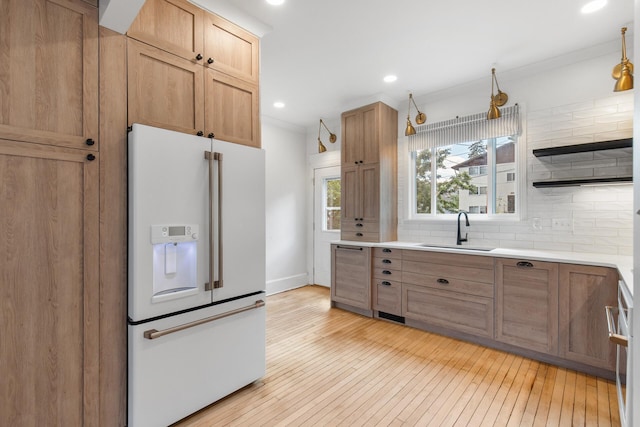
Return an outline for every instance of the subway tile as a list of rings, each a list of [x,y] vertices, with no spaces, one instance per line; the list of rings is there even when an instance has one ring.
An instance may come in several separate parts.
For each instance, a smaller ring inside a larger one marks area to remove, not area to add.
[[[568,113],[573,113],[579,111],[590,111],[594,110],[594,105],[595,105],[594,101],[586,101],[584,102],[576,103],[559,106],[551,108],[554,115]],[[601,106],[600,108],[610,108],[610,106]]]
[[[622,105],[630,103],[633,103],[633,98],[632,94],[624,93],[617,93],[614,95],[603,98],[596,99],[593,106],[598,107],[616,105],[620,106],[622,103]]]
[[[558,121],[555,123],[551,123],[551,130],[557,130],[572,129],[591,126],[595,124],[594,118],[574,119],[570,118],[569,120],[563,121]]]
[[[618,122],[627,121],[632,119],[632,111],[625,111],[623,112],[619,112],[601,116],[594,117],[593,119],[595,123],[611,123]]]
[[[506,240],[501,240],[499,246],[499,247],[517,249],[533,249],[534,247],[534,242],[530,241],[522,241],[510,240],[504,241]]]
[[[583,235],[588,236],[606,236],[610,237],[617,236],[618,232],[616,229],[612,229],[589,227],[579,227],[574,225],[573,232],[575,234]]]
[[[601,177],[609,176],[616,177],[631,176],[633,172],[632,169],[632,165],[628,166],[624,166],[604,167],[594,168],[594,176]]]
[[[589,161],[593,160],[594,156],[593,157],[593,152],[586,152],[582,153],[573,153],[560,155],[552,156],[552,164],[560,164],[577,162],[584,161]]]
[[[625,219],[615,218],[601,219],[603,218],[596,218],[595,221],[596,221],[595,226],[599,228],[613,228],[618,230],[625,229],[632,230],[633,226],[633,222]]]
[[[614,131],[598,133],[593,135],[595,141],[600,141],[613,140],[631,138],[633,134],[632,129],[623,129]]]
[[[614,122],[615,123],[597,123],[591,126],[577,127],[572,130],[574,136],[589,135],[599,134],[607,132],[618,131],[618,124]]]
[[[586,245],[574,244],[572,249],[574,252],[589,253],[612,254],[614,255],[618,253],[618,250],[617,246],[613,246],[597,245],[598,246],[590,245]]]
[[[597,160],[581,161],[577,161],[571,162],[571,169],[592,168],[596,168],[617,167],[617,159],[599,159]]]
[[[602,106],[594,108],[578,110],[573,111],[573,115],[574,119],[586,118],[591,117],[614,114],[618,112],[618,108],[617,105],[609,105],[607,106]]]
[[[545,242],[539,241],[534,243],[534,249],[544,250],[559,251],[572,251],[573,245],[569,243],[551,242]]]
[[[594,169],[571,169],[567,170],[562,170],[552,171],[552,179],[560,179],[579,178],[590,177],[594,176]]]

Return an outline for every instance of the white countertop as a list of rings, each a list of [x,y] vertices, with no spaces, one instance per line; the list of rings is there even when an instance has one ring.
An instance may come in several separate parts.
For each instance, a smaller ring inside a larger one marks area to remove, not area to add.
[[[335,241],[334,244],[353,245],[372,247],[383,247],[451,253],[510,258],[519,258],[530,260],[590,265],[616,268],[629,293],[633,296],[633,257],[631,256],[573,252],[524,249],[497,248],[489,250],[473,250],[474,246],[449,246],[445,245],[419,246],[424,243],[404,242],[397,241],[376,243],[347,241]]]

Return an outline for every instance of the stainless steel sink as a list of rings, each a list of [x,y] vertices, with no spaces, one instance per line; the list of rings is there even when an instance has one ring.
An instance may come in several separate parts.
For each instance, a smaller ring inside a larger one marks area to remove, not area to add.
[[[419,244],[416,246],[423,247],[439,248],[446,249],[451,249],[467,251],[483,251],[487,252],[491,251],[496,248],[478,247],[469,246],[453,245],[448,245],[428,244]]]

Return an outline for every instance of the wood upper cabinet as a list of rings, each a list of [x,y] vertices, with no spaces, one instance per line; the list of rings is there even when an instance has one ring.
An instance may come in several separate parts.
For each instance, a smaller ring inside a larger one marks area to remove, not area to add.
[[[397,234],[397,111],[383,103],[378,102],[342,114],[342,165],[341,174],[342,186],[341,209],[341,239],[346,240],[375,242],[396,240]]]
[[[32,143],[0,140],[0,225],[4,236],[0,241],[1,260],[0,265],[0,313],[0,370],[2,377],[0,384],[0,426],[79,426],[99,425],[99,321],[100,307],[98,270],[99,240],[99,164],[96,152]],[[86,156],[94,156],[93,162]]]
[[[204,68],[197,64],[135,40],[128,38],[128,124],[139,123],[192,134],[204,133],[204,97],[203,80]]]
[[[0,56],[0,137],[15,140],[94,150],[98,148],[98,10],[82,0],[0,0]]]
[[[332,268],[331,299],[334,302],[342,303],[365,310],[371,310],[371,249],[368,247],[331,244]]]
[[[259,112],[259,99],[258,86],[214,70],[209,69],[205,71],[205,86],[206,93],[205,102],[205,135],[213,134],[216,139],[227,141],[259,148],[261,146]]]
[[[607,322],[605,314],[605,306],[617,306],[617,287],[618,273],[613,269],[609,268],[581,265],[561,264],[559,270],[559,304],[560,354],[563,358],[610,370],[615,370],[615,346],[608,340]]]
[[[206,13],[205,18],[204,47],[204,62],[206,66],[232,76],[257,84],[259,79],[259,39],[254,35],[232,23],[216,15]]]
[[[554,355],[558,355],[558,264],[545,262],[513,259],[496,259],[496,340],[532,350]]]
[[[128,36],[174,54],[192,62],[204,64],[203,26],[205,11],[185,0],[146,0],[138,15],[127,32]]]

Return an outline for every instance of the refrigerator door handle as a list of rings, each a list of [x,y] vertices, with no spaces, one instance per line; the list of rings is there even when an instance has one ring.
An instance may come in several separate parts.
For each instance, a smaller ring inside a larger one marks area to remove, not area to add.
[[[222,192],[223,188],[222,179],[222,153],[216,152],[210,152],[206,151],[204,157],[208,160],[209,166],[209,204],[210,208],[213,206],[214,192],[213,162],[218,160],[218,198],[217,202],[218,212],[217,218],[218,240],[218,249],[217,253],[218,259],[218,280],[214,280],[214,271],[213,254],[215,253],[213,219],[212,211],[209,217],[209,282],[205,284],[205,290],[210,291],[210,290],[223,287],[223,248],[222,209]]]
[[[263,307],[266,303],[262,300],[258,300],[252,305],[243,307],[195,321],[159,331],[155,329],[146,330],[143,334],[144,338],[152,340],[167,335],[197,326],[217,320],[257,308]]]

